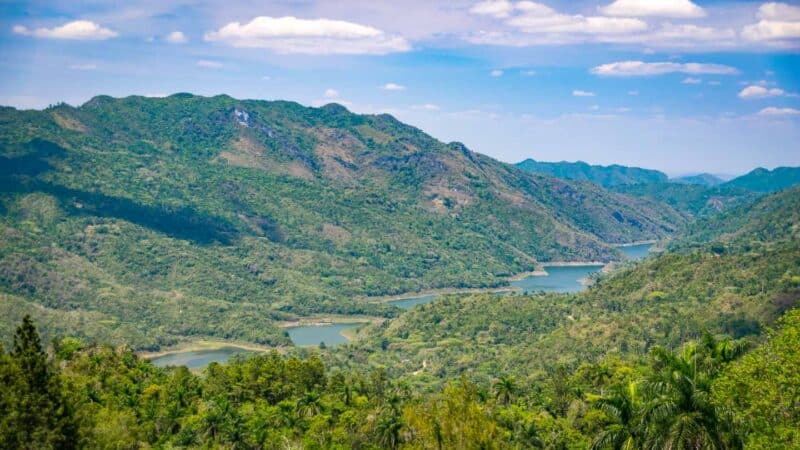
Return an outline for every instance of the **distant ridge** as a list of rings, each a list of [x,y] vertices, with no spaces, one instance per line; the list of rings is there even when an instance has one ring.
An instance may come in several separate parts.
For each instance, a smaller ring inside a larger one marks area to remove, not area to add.
[[[517,167],[528,172],[549,175],[567,179],[593,182],[604,187],[611,187],[621,185],[666,182],[669,177],[664,173],[656,170],[618,165],[603,166],[599,165],[591,165],[582,161],[574,162],[543,162],[527,159],[516,164]]]
[[[670,182],[686,184],[694,184],[703,186],[712,187],[725,183],[725,180],[715,175],[707,173],[703,173],[695,175],[687,176],[670,179]]]
[[[730,187],[736,187],[758,192],[773,192],[791,187],[800,183],[800,167],[778,167],[771,171],[764,168],[758,168],[746,174],[736,178],[723,184],[723,186]]]

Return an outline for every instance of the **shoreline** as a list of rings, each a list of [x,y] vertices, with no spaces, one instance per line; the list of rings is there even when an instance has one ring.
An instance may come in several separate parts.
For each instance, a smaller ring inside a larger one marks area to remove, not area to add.
[[[650,244],[655,245],[660,240],[646,240],[642,241],[637,241],[629,243],[621,244],[611,244],[611,245],[616,248],[627,247]]]
[[[207,350],[212,351],[230,347],[244,350],[256,353],[264,353],[275,350],[279,351],[284,347],[273,347],[241,341],[230,341],[206,339],[185,341],[156,352],[135,352],[139,358],[150,360],[173,354]]]
[[[379,324],[386,320],[382,317],[362,315],[326,315],[324,316],[316,316],[302,317],[295,320],[289,321],[276,322],[276,326],[284,329],[307,326],[325,326],[335,324]]]
[[[409,293],[401,294],[397,296],[367,297],[366,299],[371,303],[390,303],[403,300],[432,296],[454,295],[467,294],[492,293],[499,293],[514,292],[518,289],[510,286],[499,286],[492,288],[466,288],[462,289],[456,288],[443,288]]]

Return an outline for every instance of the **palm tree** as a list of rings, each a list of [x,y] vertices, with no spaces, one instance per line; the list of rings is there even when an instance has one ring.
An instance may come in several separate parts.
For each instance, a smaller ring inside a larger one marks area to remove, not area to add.
[[[594,405],[606,413],[614,422],[609,425],[598,435],[592,444],[592,449],[604,449],[608,448],[630,450],[641,448],[642,440],[642,431],[639,419],[640,407],[640,401],[637,384],[632,382],[625,386],[618,386],[612,389],[609,394],[594,400]]]
[[[501,376],[495,384],[494,386],[495,390],[495,398],[501,400],[502,403],[506,405],[510,403],[511,399],[514,394],[516,390],[516,385],[514,376]]]
[[[717,412],[710,400],[710,390],[713,377],[702,366],[703,356],[694,344],[688,344],[680,355],[660,347],[656,347],[652,350],[656,371],[646,385],[652,400],[644,407],[643,416],[647,423],[648,443],[651,448],[683,449],[726,448],[721,432],[723,427]]]
[[[400,431],[403,426],[402,420],[395,410],[391,410],[391,412],[380,416],[376,425],[376,430],[380,444],[385,448],[394,449],[398,448],[400,441]]]
[[[298,400],[297,405],[297,411],[298,417],[305,418],[312,417],[315,415],[320,413],[322,408],[319,394],[313,391],[310,391],[305,393],[303,397]]]

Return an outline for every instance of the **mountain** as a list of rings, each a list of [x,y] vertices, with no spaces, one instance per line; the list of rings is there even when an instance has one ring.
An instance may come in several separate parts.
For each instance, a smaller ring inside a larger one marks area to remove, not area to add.
[[[600,277],[590,289],[574,295],[539,294],[502,296],[486,294],[463,297],[446,297],[414,308],[395,319],[387,326],[369,327],[362,332],[361,339],[337,349],[330,364],[340,366],[352,364],[387,368],[393,376],[406,377],[418,383],[436,383],[466,373],[473,379],[490,382],[497,373],[524,379],[551,372],[562,364],[571,367],[595,363],[608,355],[643,356],[655,345],[676,348],[688,341],[702,336],[703,330],[740,337],[759,335],[763,326],[772,324],[787,311],[800,305],[800,274],[798,267],[800,248],[800,187],[764,197],[693,224],[674,239],[666,252],[629,267]]]
[[[771,171],[763,168],[758,168],[746,174],[724,183],[723,186],[740,188],[758,192],[772,192],[800,184],[800,167],[778,167]]]
[[[702,173],[702,174],[673,178],[668,181],[676,183],[694,184],[709,187],[713,187],[721,184],[726,181],[712,174],[706,173]]]
[[[740,204],[746,204],[758,197],[760,194],[744,189],[723,185],[712,187],[695,184],[668,182],[664,183],[656,183],[614,186],[612,190],[628,195],[665,203],[675,209],[691,217],[700,217],[715,213]]]
[[[606,187],[631,184],[663,182],[667,182],[668,176],[660,171],[647,169],[617,165],[604,166],[596,165],[590,165],[584,162],[540,162],[529,158],[515,165],[521,169],[531,173],[544,174],[566,179],[588,181]]]
[[[78,108],[62,104],[39,112],[0,108],[0,277],[5,341],[9,340],[9,322],[28,312],[43,318],[46,332],[68,329],[86,339],[152,349],[190,339],[210,337],[278,345],[290,344],[283,326],[301,317],[340,314],[392,317],[399,309],[373,302],[370,297],[439,288],[493,287],[505,284],[511,274],[532,270],[545,261],[607,261],[622,258],[613,244],[663,238],[685,224],[685,216],[658,202],[607,191],[596,185],[531,174],[472,151],[457,143],[444,144],[388,115],[357,115],[336,104],[311,109],[292,102],[271,102],[178,94],[163,98],[97,96]]]

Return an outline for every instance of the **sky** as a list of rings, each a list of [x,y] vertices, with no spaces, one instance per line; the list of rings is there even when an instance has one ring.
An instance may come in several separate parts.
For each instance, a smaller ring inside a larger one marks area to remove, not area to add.
[[[757,167],[800,166],[800,2],[654,0],[490,1],[379,0],[205,1],[133,0],[122,2],[94,0],[3,1],[0,7],[0,104],[37,110],[62,101],[78,106],[98,94],[164,96],[180,91],[210,96],[223,93],[242,99],[292,100],[313,107],[336,101],[356,113],[389,113],[443,141],[460,141],[472,149],[509,163],[531,158],[542,161],[580,160],[595,164],[626,164],[662,170],[671,175],[697,173],[740,174]]]

